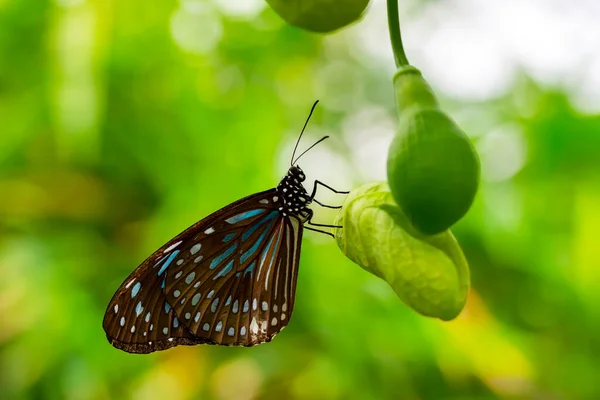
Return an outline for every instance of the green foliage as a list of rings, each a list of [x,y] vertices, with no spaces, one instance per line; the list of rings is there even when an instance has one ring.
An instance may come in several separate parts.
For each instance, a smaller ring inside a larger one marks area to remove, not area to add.
[[[452,234],[448,231],[432,236],[424,236],[414,229],[401,208],[394,202],[387,183],[373,183],[356,188],[348,195],[335,223],[344,227],[336,228],[335,235],[338,246],[347,257],[366,270],[385,280],[402,300],[406,304],[422,315],[448,320],[454,319],[464,307],[469,289],[469,269],[461,249]]]
[[[449,323],[421,316],[402,304],[388,284],[350,262],[329,237],[306,231],[304,235],[295,310],[289,326],[269,344],[250,348],[184,347],[146,356],[127,355],[109,346],[101,326],[104,310],[119,283],[150,253],[192,223],[239,197],[275,186],[288,165],[291,148],[313,100],[322,100],[303,143],[312,143],[326,131],[333,137],[302,158],[309,181],[331,173],[326,182],[340,189],[357,187],[369,179],[385,179],[384,169],[374,170],[361,156],[372,152],[375,160],[384,158],[396,114],[386,64],[355,46],[351,30],[342,30],[324,43],[321,37],[288,27],[271,9],[259,9],[245,15],[221,7],[226,1],[46,1],[0,0],[0,399],[18,399],[366,399],[599,399],[598,364],[600,357],[600,261],[598,239],[600,192],[600,115],[580,109],[574,97],[577,79],[566,79],[560,89],[548,87],[525,75],[516,78],[499,96],[475,102],[451,100],[438,91],[440,101],[468,133],[476,133],[482,168],[481,187],[470,212],[452,228],[471,267],[472,286],[464,313]],[[317,220],[328,224],[335,217],[315,206]],[[333,197],[329,204],[341,204],[340,197]]]

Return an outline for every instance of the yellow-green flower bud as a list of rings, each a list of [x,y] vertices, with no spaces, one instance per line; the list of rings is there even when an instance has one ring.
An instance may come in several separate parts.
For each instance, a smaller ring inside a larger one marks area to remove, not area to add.
[[[450,117],[438,108],[433,92],[421,75],[414,67],[408,67],[397,74],[394,79],[397,103],[399,110],[399,128],[388,152],[387,171],[389,184],[395,200],[400,205],[411,222],[421,232],[428,235],[443,232],[463,217],[470,207],[478,187],[480,166],[478,156],[469,139]]]
[[[266,0],[269,5],[286,21],[290,24],[311,31],[321,33],[326,33],[334,31],[344,27],[360,19],[370,0]]]
[[[386,183],[370,183],[352,191],[347,197],[335,223],[344,227],[335,230],[336,243],[345,255],[364,269],[383,279],[389,284],[404,303],[423,315],[448,320],[455,318],[464,307],[470,285],[470,276],[468,266],[461,249],[450,231],[431,236],[422,235],[413,228],[401,208],[395,203]]]

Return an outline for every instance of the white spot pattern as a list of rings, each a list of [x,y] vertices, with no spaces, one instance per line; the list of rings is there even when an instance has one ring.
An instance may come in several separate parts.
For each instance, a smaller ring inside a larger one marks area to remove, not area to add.
[[[192,306],[196,306],[199,302],[201,298],[201,294],[200,293],[196,293],[193,297],[191,302]]]
[[[191,255],[195,255],[201,248],[201,244],[199,243],[192,246],[192,248],[190,250]]]
[[[188,285],[192,283],[195,277],[195,272],[192,272],[186,277],[185,281]]]
[[[174,249],[175,248],[180,244],[182,243],[182,241],[178,241],[178,242],[172,245],[163,251],[163,254],[167,253]]]

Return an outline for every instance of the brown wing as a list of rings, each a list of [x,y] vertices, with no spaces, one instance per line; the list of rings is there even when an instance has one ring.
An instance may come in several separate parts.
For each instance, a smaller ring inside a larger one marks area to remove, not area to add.
[[[212,214],[190,227],[163,246],[144,261],[121,285],[109,303],[103,322],[103,327],[111,344],[115,347],[131,353],[148,353],[158,350],[163,350],[178,345],[189,345],[215,342],[205,337],[197,337],[190,332],[180,315],[174,309],[174,302],[168,302],[163,289],[168,278],[177,274],[172,272],[185,254],[191,255],[190,251],[197,243],[201,243],[207,247],[214,246],[216,252],[221,247],[212,245],[225,234],[212,232],[218,225],[235,214],[239,209],[262,209],[264,213],[274,207],[273,198],[276,194],[276,190],[272,189],[242,199]],[[193,264],[198,255],[185,259]]]
[[[303,227],[299,219],[293,216],[285,216],[276,208],[256,214],[251,210],[239,210],[232,217],[218,221],[211,240],[200,237],[181,246],[182,253],[175,266],[170,268],[164,289],[167,301],[172,304],[181,321],[194,336],[216,344],[250,346],[269,341],[287,325],[293,310]]]

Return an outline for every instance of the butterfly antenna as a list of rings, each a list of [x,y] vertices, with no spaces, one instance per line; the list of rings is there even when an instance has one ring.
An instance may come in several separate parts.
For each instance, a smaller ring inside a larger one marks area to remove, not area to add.
[[[325,139],[329,138],[329,136],[325,136],[319,140],[302,153],[293,161],[292,160],[292,165],[298,161],[302,156],[318,144],[325,140]]]
[[[296,143],[291,159],[291,165],[295,164],[294,163],[294,157],[298,146],[304,131],[310,119],[315,108],[319,101],[318,99],[313,105],[308,116]]]

